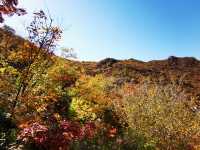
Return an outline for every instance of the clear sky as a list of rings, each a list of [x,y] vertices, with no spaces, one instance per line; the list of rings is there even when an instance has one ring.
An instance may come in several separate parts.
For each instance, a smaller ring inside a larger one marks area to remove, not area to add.
[[[77,53],[80,60],[99,60],[107,57],[111,57],[119,59],[126,59],[133,58],[146,61],[154,59],[162,59],[172,55],[181,56],[192,56],[200,59],[200,0],[56,0],[19,0],[21,6],[23,6],[28,11],[28,15],[21,17],[12,17],[7,19],[6,23],[17,30],[17,34],[24,35],[24,26],[28,24],[28,20],[30,20],[31,12],[41,9],[49,9],[56,23],[60,24],[64,29],[63,39],[60,43],[61,48],[62,47],[74,48]]]

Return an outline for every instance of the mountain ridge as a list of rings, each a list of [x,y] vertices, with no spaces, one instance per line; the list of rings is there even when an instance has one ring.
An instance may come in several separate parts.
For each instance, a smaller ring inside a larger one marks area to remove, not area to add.
[[[189,93],[196,96],[200,94],[200,61],[197,59],[193,57],[180,57],[170,56],[169,58],[162,60],[154,60],[147,62],[145,62],[133,59],[122,60],[118,60],[113,58],[107,58],[102,60],[98,62],[79,62],[82,63],[85,69],[87,74],[92,75],[94,75],[102,73],[106,75],[107,76],[114,76],[121,79],[124,79],[123,83],[124,82],[130,82],[134,81],[134,83],[140,83],[146,79],[144,78],[148,78],[152,81],[157,82],[165,82],[163,83],[172,82],[177,82],[175,83],[181,82],[183,83],[181,83],[188,93]]]

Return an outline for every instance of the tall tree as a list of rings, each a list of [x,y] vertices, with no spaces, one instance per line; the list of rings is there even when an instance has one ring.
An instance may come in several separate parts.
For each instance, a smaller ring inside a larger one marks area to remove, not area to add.
[[[27,94],[31,92],[31,89],[37,81],[37,78],[40,78],[40,75],[45,71],[48,66],[50,60],[54,50],[56,46],[56,42],[61,38],[61,34],[62,32],[59,27],[53,25],[53,21],[51,17],[47,17],[45,13],[43,11],[39,11],[39,12],[34,13],[34,18],[30,25],[27,29],[29,34],[29,39],[30,43],[28,43],[25,47],[25,53],[24,51],[27,61],[26,59],[25,67],[21,72],[19,85],[17,94],[13,103],[13,113],[16,106],[22,99],[24,100],[28,95],[28,99],[30,99],[29,95]]]
[[[10,103],[7,106],[9,107],[8,110],[13,116],[17,113],[20,107],[29,108],[30,102],[34,92],[33,91],[34,88],[38,83],[41,79],[42,75],[46,72],[52,61],[54,56],[53,52],[57,44],[57,42],[61,37],[62,32],[59,27],[55,26],[51,17],[46,16],[42,10],[38,12],[34,13],[34,18],[30,25],[26,28],[29,34],[28,40],[20,40],[23,42],[16,42],[16,44],[13,44],[14,41],[11,38],[11,42],[6,42],[5,43],[3,39],[0,46],[0,81],[2,77],[0,90],[4,97],[5,101],[1,101],[2,103],[6,102]],[[7,81],[12,81],[11,85],[15,85],[12,91],[8,88],[11,87]],[[7,32],[5,32],[14,38],[13,33]],[[12,73],[12,78],[10,78],[10,73]],[[1,85],[9,85],[6,87]],[[8,39],[7,36],[5,41]]]

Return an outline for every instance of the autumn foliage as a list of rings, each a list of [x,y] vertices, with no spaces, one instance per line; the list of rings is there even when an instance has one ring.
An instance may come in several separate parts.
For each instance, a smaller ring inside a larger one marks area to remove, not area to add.
[[[80,123],[71,121],[63,120],[54,127],[55,124],[53,123],[48,127],[44,125],[42,125],[36,122],[31,124],[20,132],[18,136],[18,139],[23,141],[26,145],[26,143],[35,145],[35,148],[39,148],[52,150],[67,149],[69,148],[70,144],[74,141],[80,141],[84,139],[85,138],[90,138],[94,137],[95,133],[95,125],[92,123],[87,123],[83,125],[85,126],[81,126]]]
[[[23,15],[27,13],[26,12],[25,10],[21,8],[17,8],[18,2],[18,0],[1,0],[0,3],[1,1],[0,10],[0,22],[2,23],[4,20],[3,15],[6,15],[11,16],[15,14],[19,15]]]
[[[44,11],[34,12],[33,20],[26,29],[28,34],[28,39],[24,39],[16,35],[12,28],[6,27],[0,29],[0,140],[0,149],[17,149],[62,150],[77,150],[81,149],[86,150],[177,150],[198,149],[200,144],[200,119],[198,97],[194,94],[198,93],[189,86],[190,81],[188,76],[179,77],[176,73],[180,68],[173,69],[173,61],[186,66],[188,65],[180,60],[174,59],[174,57],[157,65],[158,62],[151,62],[147,64],[143,62],[130,60],[120,61],[109,58],[98,63],[92,62],[84,62],[74,61],[66,59],[67,54],[64,57],[56,56],[54,52],[58,43],[62,36],[62,31],[59,26],[55,25],[52,18],[46,15]],[[0,7],[1,19],[1,23],[3,21],[2,14],[22,14],[26,12],[23,9],[17,8],[18,1],[8,0],[10,1],[3,1]],[[184,71],[188,73],[199,71],[197,69],[191,70],[191,66]],[[197,60],[192,59],[186,60],[197,64]],[[160,73],[159,70],[165,70]]]

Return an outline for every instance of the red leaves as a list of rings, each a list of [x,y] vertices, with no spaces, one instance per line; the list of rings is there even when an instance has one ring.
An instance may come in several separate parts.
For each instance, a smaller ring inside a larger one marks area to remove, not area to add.
[[[117,132],[117,128],[112,128],[108,130],[108,137],[111,137],[112,138],[116,136]]]
[[[95,128],[95,124],[91,122],[90,123],[86,123],[82,128],[82,132],[85,134],[82,134],[86,136],[84,137],[91,138],[95,136],[95,131],[94,133],[96,126]]]
[[[17,8],[18,2],[18,0],[1,0],[0,3],[1,1],[0,10],[0,22],[2,23],[4,20],[2,14],[3,16],[3,14],[12,16],[13,14],[22,15],[26,14],[26,11],[25,10],[21,8]]]
[[[31,124],[29,127],[24,128],[20,134],[19,133],[18,139],[20,139],[24,142],[26,143],[27,142],[31,139],[37,143],[41,144],[41,143],[45,141],[44,139],[46,139],[46,133],[48,130],[48,128],[43,125],[40,124],[36,122],[36,123]]]
[[[82,139],[83,135],[83,133],[81,131],[81,127],[79,123],[77,122],[68,121],[64,120],[65,121],[62,121],[60,125],[60,129],[63,131],[64,138],[70,140],[70,141],[76,139],[76,140],[81,139]]]
[[[60,129],[61,129],[65,138],[70,139],[70,141],[75,140],[81,140],[85,138],[92,138],[95,134],[95,127],[94,123],[89,122],[89,123],[84,124],[83,126],[78,122],[64,120],[62,121],[61,121],[60,125]]]
[[[37,144],[40,148],[40,146],[44,147],[48,149],[56,149],[60,148],[62,149],[66,149],[68,148],[70,143],[74,141],[80,141],[84,139],[85,138],[90,138],[94,137],[95,133],[95,125],[92,123],[87,123],[82,126],[79,122],[78,122],[63,120],[58,125],[54,124],[53,124],[49,127],[40,124],[36,122],[23,129],[18,136],[18,139],[26,143],[32,143],[30,142]]]

